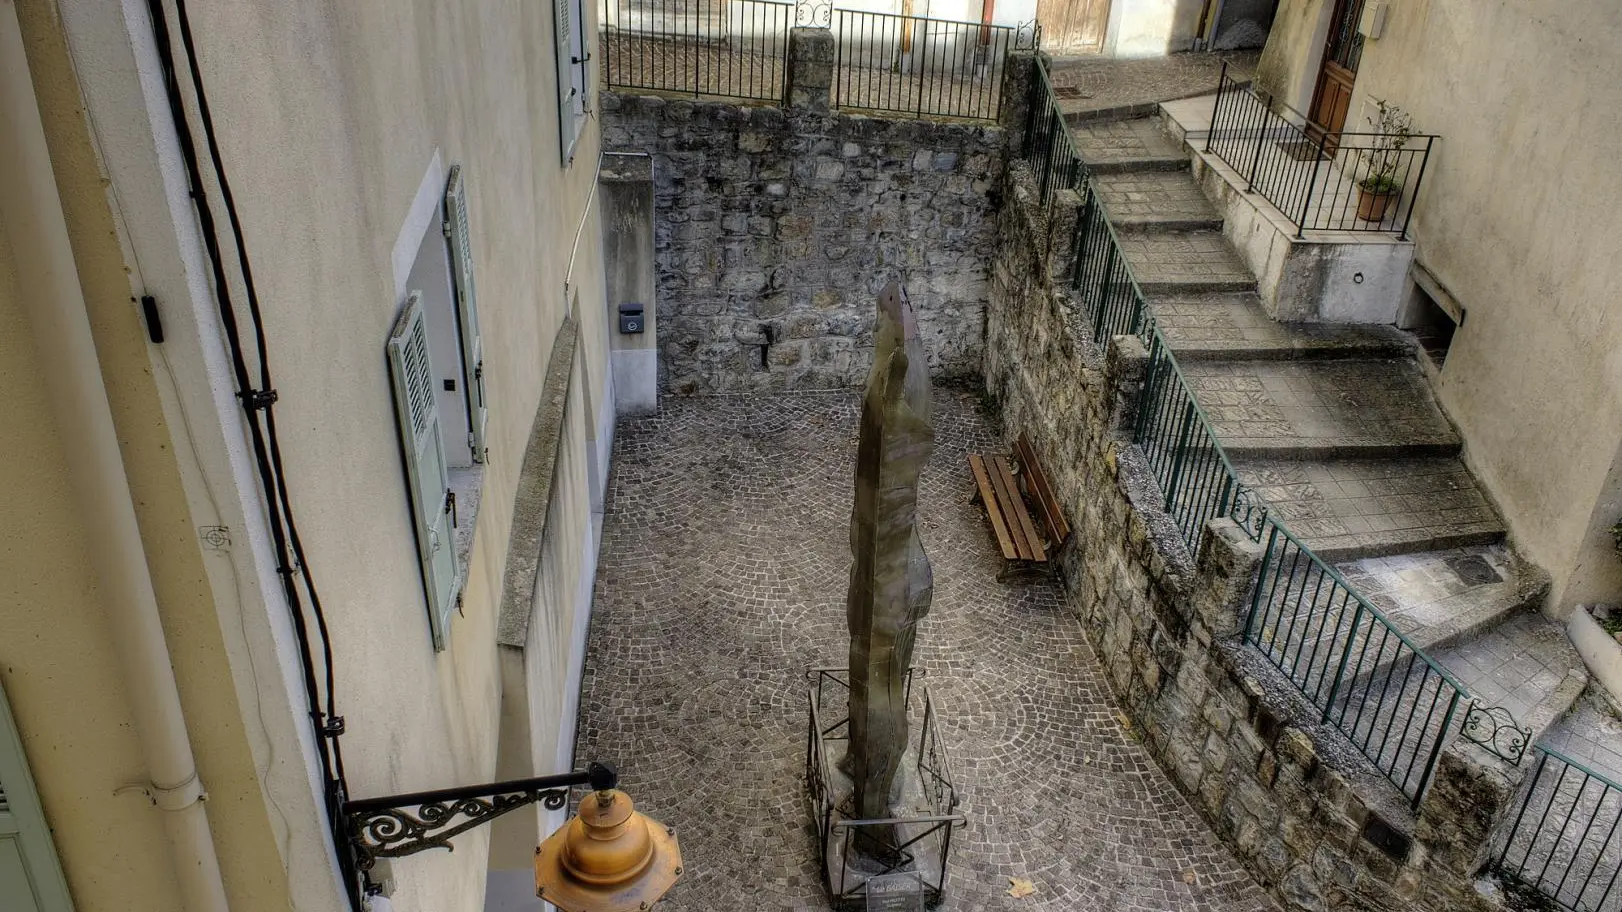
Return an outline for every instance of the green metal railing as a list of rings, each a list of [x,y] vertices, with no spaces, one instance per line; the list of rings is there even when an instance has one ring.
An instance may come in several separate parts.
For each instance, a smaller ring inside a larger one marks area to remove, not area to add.
[[[1245,620],[1243,637],[1278,669],[1318,711],[1321,723],[1335,727],[1417,807],[1433,774],[1442,748],[1459,734],[1514,762],[1519,762],[1530,736],[1504,709],[1478,705],[1463,686],[1273,516],[1240,479],[1153,316],[1102,201],[1078,155],[1079,179],[1074,185],[1083,200],[1076,227],[1071,292],[1099,348],[1115,335],[1140,335],[1149,353],[1133,426],[1133,442],[1140,446],[1160,489],[1161,506],[1172,519],[1191,555],[1197,553],[1204,527],[1211,518],[1229,517],[1264,547],[1261,570]],[[1062,163],[1053,173],[1065,173],[1069,145],[1049,136],[1058,108],[1040,60],[1033,84],[1049,96],[1031,101],[1033,126],[1027,125],[1025,155],[1042,182],[1047,161]],[[1051,208],[1048,191],[1039,200]]]
[[[1622,786],[1559,751],[1539,745],[1535,749],[1539,756],[1513,824],[1492,867],[1507,881],[1535,889],[1571,912],[1617,912],[1622,909],[1622,889],[1618,889],[1622,866]]]
[[[1045,66],[1039,57],[1034,64],[1035,72],[1031,84],[1021,157],[1030,165],[1037,185],[1038,199],[1044,209],[1050,211],[1055,191],[1062,189],[1082,189],[1086,176],[1085,167],[1069,131]]]

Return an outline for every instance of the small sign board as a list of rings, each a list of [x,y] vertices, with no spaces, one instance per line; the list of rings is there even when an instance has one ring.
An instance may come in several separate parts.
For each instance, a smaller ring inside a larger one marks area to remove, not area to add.
[[[921,912],[924,908],[923,882],[915,872],[898,872],[874,877],[866,881],[866,912]]]

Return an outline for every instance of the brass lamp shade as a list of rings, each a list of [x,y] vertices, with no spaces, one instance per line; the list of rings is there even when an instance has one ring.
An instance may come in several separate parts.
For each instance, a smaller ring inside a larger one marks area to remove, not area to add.
[[[538,846],[535,863],[537,896],[565,912],[640,912],[653,906],[674,884],[683,871],[679,846],[673,831],[635,811],[630,797],[615,789],[591,792],[581,800],[578,815]]]

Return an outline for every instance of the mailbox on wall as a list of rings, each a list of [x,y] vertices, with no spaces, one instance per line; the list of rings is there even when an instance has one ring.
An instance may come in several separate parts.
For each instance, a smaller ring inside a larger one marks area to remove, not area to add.
[[[644,306],[638,303],[621,303],[619,307],[619,331],[623,334],[640,334],[645,331]]]

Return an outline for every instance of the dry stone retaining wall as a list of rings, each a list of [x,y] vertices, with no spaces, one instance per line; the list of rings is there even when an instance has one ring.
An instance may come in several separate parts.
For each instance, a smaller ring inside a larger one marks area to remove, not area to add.
[[[606,94],[601,99],[606,150],[650,153],[654,160],[660,392],[680,394],[852,387],[861,384],[871,359],[874,297],[887,281],[903,280],[912,301],[936,378],[977,375],[982,354],[988,259],[995,235],[996,191],[1004,168],[1003,132],[999,127],[915,120],[887,120],[801,108],[750,107],[724,103]]]
[[[1310,912],[1329,910],[1480,910],[1496,908],[1492,887],[1474,879],[1513,800],[1520,772],[1471,745],[1457,741],[1444,751],[1431,789],[1417,813],[1337,735],[1316,725],[1318,719],[1238,636],[1260,557],[1260,548],[1228,519],[1210,523],[1195,567],[1169,518],[1157,508],[1158,491],[1127,432],[1146,355],[1135,337],[1116,340],[1103,358],[1094,353],[1081,317],[1053,275],[1047,223],[1033,203],[1022,165],[1013,165],[1004,191],[988,311],[984,374],[987,390],[1000,404],[1007,434],[1029,432],[1074,527],[1072,543],[1060,557],[1067,588],[1135,731],[1165,770],[1265,887],[1289,909]],[[1055,223],[1066,223],[1071,200],[1061,200]]]

